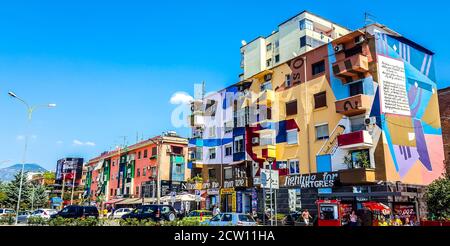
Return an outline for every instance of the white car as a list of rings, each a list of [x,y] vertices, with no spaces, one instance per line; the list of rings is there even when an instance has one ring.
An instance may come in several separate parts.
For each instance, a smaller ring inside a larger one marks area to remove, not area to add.
[[[11,209],[0,208],[0,216],[12,215],[16,213],[15,210]]]
[[[50,219],[50,216],[58,213],[58,211],[54,209],[37,209],[32,213],[30,217],[40,217],[46,219]]]
[[[122,216],[129,213],[133,211],[133,209],[131,208],[120,208],[111,213],[110,211],[107,215],[107,218],[112,219],[118,219],[122,218]]]

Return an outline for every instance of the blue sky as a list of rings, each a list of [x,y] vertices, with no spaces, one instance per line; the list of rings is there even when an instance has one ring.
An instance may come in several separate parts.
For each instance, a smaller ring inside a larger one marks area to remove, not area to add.
[[[206,81],[207,91],[217,90],[237,81],[240,58],[239,50],[242,39],[249,41],[258,36],[270,34],[280,23],[305,9],[352,29],[364,26],[364,11],[370,12],[378,22],[385,24],[398,32],[435,52],[437,77],[441,88],[450,85],[450,50],[447,46],[450,35],[447,30],[449,2],[440,1],[419,1],[363,1],[346,1],[344,5],[333,1],[291,1],[287,0],[269,1],[215,1],[207,0],[185,1],[70,1],[17,1],[0,2],[0,115],[0,167],[8,166],[3,160],[11,160],[9,164],[20,163],[25,132],[26,113],[24,106],[8,97],[7,92],[12,90],[32,104],[57,103],[57,108],[36,110],[30,132],[31,137],[27,160],[41,165],[48,169],[54,169],[57,159],[67,156],[90,158],[123,142],[123,136],[127,136],[128,144],[135,143],[137,131],[140,136],[149,137],[167,130],[176,130],[187,137],[188,129],[178,129],[171,124],[171,112],[179,106],[170,103],[171,96],[178,91],[193,93],[193,84]]]

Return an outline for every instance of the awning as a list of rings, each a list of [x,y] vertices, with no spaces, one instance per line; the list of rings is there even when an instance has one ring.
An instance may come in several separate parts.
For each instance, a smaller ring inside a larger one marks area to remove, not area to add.
[[[391,209],[386,205],[382,203],[372,202],[365,202],[364,204],[363,202],[363,207],[364,207],[369,210],[373,212],[381,212],[386,215],[391,213]]]
[[[108,205],[115,204],[124,200],[125,199],[113,199],[108,201],[104,204]]]
[[[129,199],[125,199],[122,201],[115,204],[119,205],[131,205],[142,204],[142,199],[140,198],[131,198]]]
[[[245,160],[241,160],[243,161],[236,161],[229,164],[230,165],[237,165],[241,164],[245,162]]]

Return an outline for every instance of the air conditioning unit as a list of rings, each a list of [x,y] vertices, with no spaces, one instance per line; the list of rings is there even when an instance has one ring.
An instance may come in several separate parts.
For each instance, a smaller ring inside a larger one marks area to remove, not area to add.
[[[355,44],[360,44],[364,42],[365,41],[365,37],[362,35],[355,38]]]
[[[336,54],[338,52],[340,52],[344,50],[344,45],[342,44],[338,44],[340,45],[335,46],[335,50]]]
[[[252,140],[252,144],[259,144],[259,138],[257,137],[253,137]]]
[[[376,123],[376,117],[369,117],[371,118],[366,118],[365,121],[365,125],[375,125]]]

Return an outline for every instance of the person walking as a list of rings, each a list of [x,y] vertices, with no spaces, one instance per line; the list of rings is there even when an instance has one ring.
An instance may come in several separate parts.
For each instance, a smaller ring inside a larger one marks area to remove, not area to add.
[[[358,224],[358,217],[355,212],[356,211],[352,211],[352,212],[350,216],[350,221],[349,225],[352,226],[357,226]]]
[[[310,219],[312,219],[312,217],[307,209],[305,209],[302,214],[302,217],[305,224],[305,226],[310,226]]]
[[[221,212],[218,206],[216,204],[213,209],[213,216],[216,216],[220,214]]]

